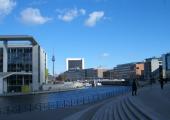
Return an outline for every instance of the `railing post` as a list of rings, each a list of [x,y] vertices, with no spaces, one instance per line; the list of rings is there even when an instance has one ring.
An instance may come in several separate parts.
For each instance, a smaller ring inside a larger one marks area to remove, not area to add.
[[[79,98],[76,99],[77,105],[79,105],[79,101],[78,100]]]
[[[72,106],[72,98],[71,100],[71,108]]]
[[[64,99],[64,103],[63,107],[65,108],[65,101]]]
[[[83,98],[83,106],[84,104],[85,101],[84,100],[84,95]]]
[[[58,107],[58,102],[56,100],[56,110]]]
[[[30,103],[29,107],[29,111],[32,112],[32,105]]]

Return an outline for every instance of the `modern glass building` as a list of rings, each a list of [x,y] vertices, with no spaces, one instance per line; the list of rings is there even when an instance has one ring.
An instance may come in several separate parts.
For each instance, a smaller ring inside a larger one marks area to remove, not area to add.
[[[0,48],[0,72],[3,72],[3,48]]]
[[[169,81],[170,77],[170,53],[166,53],[168,54],[164,54],[162,55],[163,65],[163,78],[168,79]]]
[[[46,82],[46,78],[47,78],[45,73],[47,68],[47,56],[45,52],[35,40],[32,36],[28,36],[24,35],[25,36],[18,35],[20,36],[15,36],[11,35],[13,36],[0,36],[1,45],[0,46],[0,94],[6,93],[17,92],[26,92],[37,91],[41,89],[42,84]]]
[[[145,60],[144,69],[144,78],[145,80],[149,80],[149,81],[153,79],[154,79],[153,83],[154,82],[160,79],[160,78],[162,74],[162,58],[158,58],[154,57],[153,58],[149,58]]]

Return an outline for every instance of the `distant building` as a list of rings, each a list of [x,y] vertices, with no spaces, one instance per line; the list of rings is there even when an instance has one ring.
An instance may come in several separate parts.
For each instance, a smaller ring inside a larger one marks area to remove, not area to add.
[[[138,78],[136,79],[142,79],[144,71],[144,64],[143,62],[139,62],[137,63],[129,63],[125,64],[117,65],[118,66],[114,68],[114,75],[112,77],[115,79],[123,79],[130,80]]]
[[[162,74],[162,59],[160,58],[152,57],[154,58],[149,58],[145,60],[144,69],[144,78],[145,80],[149,80],[154,79],[154,81],[159,79]]]
[[[85,79],[88,80],[94,79],[98,77],[96,69],[92,68],[88,68],[90,69],[86,69],[84,70],[85,74]]]
[[[168,53],[163,55],[162,54],[163,66],[163,78],[165,78],[170,79],[170,53]]]
[[[106,79],[115,79],[115,75],[116,77],[114,69],[110,70],[108,70],[103,73],[103,78]]]
[[[84,80],[85,78],[85,71],[83,70],[70,70],[65,72],[61,75],[63,76],[65,80],[70,81]]]
[[[53,83],[54,77],[54,76],[49,74],[48,76],[48,80],[47,83]]]
[[[83,80],[81,81],[86,80],[99,79],[103,79],[104,71],[105,73],[106,69],[102,69],[88,68],[90,69],[85,69],[81,70],[77,69],[78,70],[70,70],[63,73],[62,76],[64,76],[66,80],[72,81]]]
[[[83,70],[85,71],[85,78],[86,80],[97,79],[102,79],[104,76],[104,72],[108,70],[100,68],[96,69],[94,68],[90,68],[88,69]]]
[[[16,36],[10,35],[12,36],[0,36],[0,40],[2,44],[0,44],[0,94],[14,92],[23,92],[38,91],[45,82],[46,84],[47,75],[46,77],[47,63],[47,55],[45,52],[35,40],[32,36],[23,35]]]
[[[66,69],[67,71],[72,70],[83,70],[84,68],[84,58],[67,58],[66,61]]]
[[[135,74],[136,78],[141,79],[139,80],[144,80],[144,63],[142,62],[138,62],[140,63],[136,63],[135,70]]]

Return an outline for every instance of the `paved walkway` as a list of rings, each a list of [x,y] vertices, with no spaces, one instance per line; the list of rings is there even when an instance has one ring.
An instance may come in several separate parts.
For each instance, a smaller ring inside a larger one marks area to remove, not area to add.
[[[18,115],[3,116],[5,117],[0,116],[0,120],[29,120],[33,119],[42,120],[91,120],[142,120],[169,120],[170,118],[170,84],[166,84],[164,90],[161,90],[159,85],[158,84],[156,85],[150,86],[140,89],[138,93],[138,96],[131,96],[131,94],[127,94],[125,95],[112,98],[102,101],[99,102],[95,104],[90,104],[76,107],[72,108],[58,110],[54,111],[40,112],[26,113]]]
[[[159,84],[151,86],[139,90],[138,96],[131,96],[130,94],[122,97],[120,98],[115,102],[111,102],[104,106],[99,109],[95,114],[92,119],[93,120],[133,120],[137,119],[148,120],[169,120],[170,118],[170,84],[165,85],[165,86],[164,90],[161,90]]]

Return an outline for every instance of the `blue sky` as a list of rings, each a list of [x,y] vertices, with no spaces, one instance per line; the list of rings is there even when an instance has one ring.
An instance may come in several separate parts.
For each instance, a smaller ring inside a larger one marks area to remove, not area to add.
[[[106,68],[111,68],[119,64],[131,62],[141,61],[148,57],[157,56],[170,51],[170,0],[0,0],[0,34],[24,34],[33,35],[48,54],[49,61],[48,63],[50,71],[52,67],[51,58],[53,51],[56,58],[55,67],[56,74],[65,70],[65,59],[68,57],[81,57],[85,58],[85,66],[86,68],[102,66]]]

